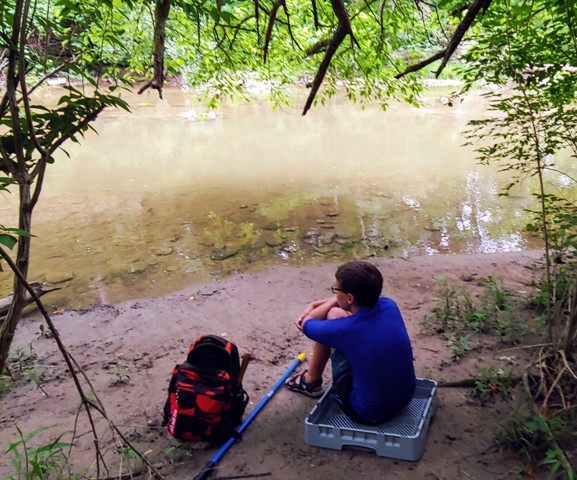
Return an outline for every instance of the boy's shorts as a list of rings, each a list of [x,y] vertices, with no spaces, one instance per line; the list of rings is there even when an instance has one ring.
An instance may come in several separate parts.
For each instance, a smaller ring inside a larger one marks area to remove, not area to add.
[[[340,409],[351,419],[359,423],[369,425],[375,425],[375,423],[365,419],[354,410],[350,402],[349,396],[352,389],[352,371],[347,359],[338,351],[335,349],[331,355],[331,361],[333,382],[330,393],[335,400]]]

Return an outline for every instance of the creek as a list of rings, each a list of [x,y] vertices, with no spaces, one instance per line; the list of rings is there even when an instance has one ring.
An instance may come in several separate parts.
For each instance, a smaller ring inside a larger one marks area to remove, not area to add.
[[[65,146],[70,157],[60,153],[55,163],[49,166],[41,200],[34,214],[30,280],[51,282],[63,288],[50,294],[50,301],[72,309],[158,295],[181,289],[192,283],[278,264],[297,265],[371,257],[505,252],[541,246],[539,241],[523,234],[529,216],[524,209],[534,206],[534,179],[523,183],[508,197],[498,196],[511,177],[494,167],[478,166],[472,147],[463,147],[466,122],[484,113],[482,101],[475,94],[450,108],[443,103],[444,90],[429,91],[423,109],[396,103],[385,111],[374,105],[354,105],[339,97],[302,115],[300,108],[273,109],[263,101],[226,105],[208,116],[195,101],[193,92],[169,88],[161,101],[155,92],[126,96],[132,111],[106,110],[81,142]],[[3,225],[15,225],[15,194],[2,196],[0,211]],[[0,297],[11,292],[8,272],[1,273]],[[59,93],[53,89],[40,92],[47,104],[54,102]],[[558,175],[548,181],[563,183]]]

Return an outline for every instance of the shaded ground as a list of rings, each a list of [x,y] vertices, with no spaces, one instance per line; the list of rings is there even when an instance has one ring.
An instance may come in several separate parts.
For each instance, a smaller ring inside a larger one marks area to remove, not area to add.
[[[53,317],[63,341],[89,377],[113,421],[141,448],[167,479],[191,479],[217,451],[203,444],[182,444],[168,437],[159,425],[169,377],[174,364],[183,360],[189,343],[202,333],[217,333],[234,341],[242,352],[251,351],[253,358],[243,382],[251,398],[247,413],[258,403],[301,351],[310,352],[310,343],[299,334],[293,322],[308,301],[328,296],[337,264],[297,268],[277,267],[255,274],[240,274],[230,278],[192,286],[165,297],[127,302],[119,305],[99,305],[83,311],[67,311]],[[493,437],[497,420],[506,409],[496,402],[482,406],[462,388],[439,388],[437,410],[431,425],[423,457],[416,463],[378,457],[370,452],[329,450],[310,447],[304,443],[304,419],[316,402],[283,389],[278,392],[248,428],[243,437],[220,462],[213,478],[230,478],[240,475],[279,479],[325,479],[376,478],[448,480],[513,478],[509,471],[519,460],[495,447]],[[487,344],[458,364],[451,362],[445,339],[425,333],[421,320],[434,308],[435,276],[444,275],[452,286],[465,282],[473,294],[481,292],[475,281],[490,276],[502,281],[505,289],[525,297],[531,289],[532,263],[540,258],[541,252],[417,257],[409,259],[374,259],[385,276],[384,294],[398,300],[412,338],[418,376],[446,382],[475,376],[482,365],[499,364],[511,369],[522,368],[531,350]],[[42,390],[24,382],[1,395],[0,428],[0,476],[10,471],[11,455],[4,455],[10,441],[17,439],[16,424],[26,434],[41,426],[54,426],[41,435],[56,435],[73,431],[79,400],[54,341],[40,336],[40,320],[34,315],[20,324],[12,351],[25,356],[31,343],[38,358],[33,365],[45,367]],[[75,462],[87,465],[92,457],[81,453],[90,449],[91,436],[83,435],[76,443]],[[101,427],[103,448],[113,451],[110,432]],[[81,419],[77,432],[87,431],[85,420]],[[177,457],[172,465],[167,462],[167,455]],[[118,479],[113,470],[107,476]]]

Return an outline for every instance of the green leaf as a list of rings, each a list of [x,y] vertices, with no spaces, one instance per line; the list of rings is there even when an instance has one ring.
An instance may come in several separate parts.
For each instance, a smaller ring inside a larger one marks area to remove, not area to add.
[[[1,244],[11,249],[15,246],[17,242],[17,238],[14,236],[0,233],[0,244]]]

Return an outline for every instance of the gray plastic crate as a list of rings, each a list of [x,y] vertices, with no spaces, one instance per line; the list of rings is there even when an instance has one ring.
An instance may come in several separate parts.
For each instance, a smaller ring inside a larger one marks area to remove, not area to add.
[[[348,448],[372,451],[379,456],[412,461],[419,460],[423,452],[430,422],[435,410],[437,382],[427,379],[417,379],[417,385],[414,397],[409,405],[397,416],[381,424],[374,426],[362,425],[352,420],[343,413],[327,390],[305,420],[305,441],[308,445],[339,450]]]

